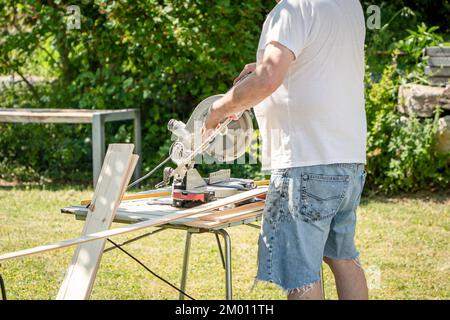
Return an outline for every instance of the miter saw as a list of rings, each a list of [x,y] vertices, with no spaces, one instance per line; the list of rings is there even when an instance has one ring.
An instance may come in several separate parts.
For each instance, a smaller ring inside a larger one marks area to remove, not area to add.
[[[208,138],[202,139],[201,131],[206,117],[212,104],[223,96],[223,94],[208,97],[197,106],[186,123],[173,119],[168,122],[168,130],[172,132],[173,143],[170,149],[170,155],[167,160],[172,160],[176,164],[176,168],[168,167],[164,168],[163,181],[155,187],[161,187],[169,185],[172,181],[173,206],[186,208],[191,207],[220,198],[226,197],[239,192],[255,188],[254,180],[231,178],[230,170],[226,169],[211,173],[208,178],[203,178],[195,168],[196,164],[203,160],[210,161],[216,160],[222,163],[231,162],[244,155],[246,150],[250,145],[253,133],[252,115],[250,111],[245,111],[238,114],[236,121],[229,118],[222,122]]]

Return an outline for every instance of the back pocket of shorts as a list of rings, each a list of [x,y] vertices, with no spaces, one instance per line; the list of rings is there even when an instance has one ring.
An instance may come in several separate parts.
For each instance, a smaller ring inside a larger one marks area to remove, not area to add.
[[[350,177],[346,175],[331,175],[309,174],[303,174],[301,179],[301,203],[300,214],[304,217],[306,221],[311,221],[313,222],[325,219],[335,215],[341,204],[344,198],[350,181]]]

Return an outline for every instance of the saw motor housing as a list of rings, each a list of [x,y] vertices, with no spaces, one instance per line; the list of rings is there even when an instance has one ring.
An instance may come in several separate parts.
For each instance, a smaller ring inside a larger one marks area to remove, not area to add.
[[[168,124],[168,128],[172,133],[173,144],[170,149],[170,158],[178,166],[175,168],[166,167],[164,171],[164,184],[169,184],[173,177],[172,190],[173,205],[177,207],[191,207],[234,194],[241,191],[248,190],[255,187],[253,180],[231,178],[231,170],[222,170],[210,174],[209,178],[202,178],[194,167],[197,161],[207,158],[207,161],[216,161],[220,163],[229,163],[244,155],[253,138],[253,119],[250,111],[244,111],[236,121],[232,121],[210,144],[201,154],[193,155],[198,146],[202,143],[201,130],[206,117],[212,104],[224,95],[215,95],[205,99],[196,107],[186,124],[180,121],[172,119]],[[186,163],[187,156],[195,156],[192,161]]]

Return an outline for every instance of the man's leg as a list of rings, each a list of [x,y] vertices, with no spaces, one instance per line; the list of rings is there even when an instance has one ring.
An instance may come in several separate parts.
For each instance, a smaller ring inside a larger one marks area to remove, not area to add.
[[[310,288],[303,290],[298,290],[289,294],[288,295],[288,300],[321,300],[323,299],[321,282],[315,282]]]
[[[324,257],[324,261],[329,265],[334,275],[339,299],[342,300],[368,300],[368,290],[364,272],[358,261],[354,260],[337,260]]]

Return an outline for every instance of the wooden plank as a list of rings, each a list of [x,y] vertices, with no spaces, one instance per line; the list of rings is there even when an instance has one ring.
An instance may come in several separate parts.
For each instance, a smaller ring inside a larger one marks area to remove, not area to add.
[[[186,226],[189,226],[194,228],[198,228],[205,229],[214,228],[236,222],[241,221],[245,221],[245,220],[250,218],[254,218],[260,215],[262,211],[263,210],[259,210],[257,211],[236,216],[225,221],[213,221],[197,220],[185,223]]]
[[[122,199],[122,201],[131,200],[137,200],[141,199],[154,198],[166,196],[170,196],[172,192],[168,191],[162,191],[160,192],[151,193],[145,194],[141,194],[125,195]],[[80,204],[83,205],[87,205],[92,201],[89,199],[83,199],[85,200],[81,200]]]
[[[137,161],[138,156],[133,155],[134,144],[113,144],[109,146],[94,195],[88,212],[82,234],[84,235],[109,229],[111,225],[119,205]],[[91,293],[106,241],[104,239],[78,246],[76,250],[62,285],[57,296],[58,300],[66,299],[75,300],[88,299]]]
[[[265,186],[270,184],[270,180],[258,180],[260,181],[255,181],[255,185],[258,186]]]
[[[42,123],[90,123],[92,120],[93,112],[86,110],[61,110],[57,111],[50,109],[0,109],[0,122]]]
[[[232,223],[238,221],[242,221],[249,218],[259,216],[263,211],[262,209],[253,212],[237,216],[231,217],[228,219],[227,220],[219,221],[221,224],[226,223]]]
[[[132,109],[106,110],[84,109],[38,109],[16,108],[0,108],[0,122],[25,123],[91,123],[94,115],[99,114],[105,115],[107,121],[124,120],[128,120],[133,118],[129,116],[135,111]]]
[[[264,208],[264,203],[265,202],[262,201],[258,202],[248,204],[236,207],[235,208],[222,211],[215,212],[210,215],[206,216],[200,218],[200,220],[209,221],[225,221],[231,218],[260,210]]]
[[[50,244],[0,255],[0,263],[8,260],[31,255],[67,247],[84,243],[88,243],[94,241],[141,230],[147,228],[161,225],[204,212],[206,212],[217,209],[230,204],[237,203],[263,195],[267,192],[267,187],[262,187],[248,191],[247,191],[222,199],[205,204],[192,209],[183,210],[176,214],[171,215],[168,217],[162,217],[158,220],[146,221],[118,228],[114,229],[97,232],[90,234],[84,235],[78,238],[70,239],[57,242]]]
[[[81,109],[59,108],[0,108],[0,113],[6,112],[9,113],[24,113],[28,112],[32,115],[36,115],[40,113],[50,113],[62,116],[69,114],[76,113],[84,113],[92,115],[96,113],[108,114],[127,113],[134,112],[139,109]]]

